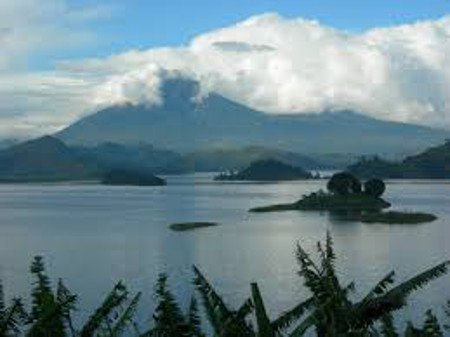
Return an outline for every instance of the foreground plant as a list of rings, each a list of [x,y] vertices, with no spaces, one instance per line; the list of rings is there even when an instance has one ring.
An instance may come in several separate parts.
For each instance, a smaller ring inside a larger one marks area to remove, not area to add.
[[[50,280],[46,273],[43,258],[37,255],[32,262],[30,271],[34,277],[33,288],[31,294],[32,304],[31,313],[27,313],[20,299],[14,299],[11,305],[6,308],[3,298],[3,290],[1,286],[0,305],[0,337],[6,337],[24,335],[30,337],[64,337],[69,336],[76,337],[93,337],[108,336],[113,337],[120,336],[133,325],[133,321],[141,293],[139,293],[130,299],[128,290],[122,283],[118,282],[106,297],[102,303],[79,329],[74,328],[72,321],[72,315],[76,308],[77,296],[71,293],[60,279],[57,284],[56,290],[52,289]]]
[[[187,314],[184,315],[179,305],[167,285],[167,276],[164,274],[160,274],[157,283],[155,291],[156,299],[158,303],[153,316],[154,322],[154,327],[147,332],[141,335],[141,337],[200,337],[204,336],[201,331],[201,323],[198,311],[198,307],[195,297],[192,297]]]
[[[400,335],[394,323],[393,314],[407,305],[407,301],[411,294],[447,272],[450,262],[444,262],[394,286],[395,276],[393,270],[381,279],[362,299],[355,301],[351,296],[355,287],[353,282],[342,285],[336,272],[336,257],[331,236],[327,233],[326,242],[317,244],[318,257],[317,262],[298,243],[296,256],[300,269],[298,273],[311,296],[276,318],[270,318],[257,282],[251,284],[251,296],[243,301],[242,305],[236,309],[229,307],[200,270],[194,266],[194,284],[200,297],[204,315],[208,320],[214,337],[297,337],[315,331],[317,337],[342,337],[346,336],[361,337],[443,337],[443,331],[436,317],[431,311],[427,311],[424,323],[418,326],[409,321],[405,331]],[[194,295],[191,300],[188,310],[184,312],[167,285],[167,277],[164,273],[159,276],[155,289],[156,308],[153,317],[153,325],[142,334],[134,320],[141,294],[131,295],[122,283],[117,283],[101,304],[80,328],[75,328],[71,317],[76,310],[77,296],[71,293],[60,279],[54,291],[42,260],[39,256],[34,259],[30,269],[34,279],[31,295],[32,303],[31,311],[27,313],[20,299],[12,299],[10,306],[4,303],[3,288],[0,283],[0,337],[12,337],[22,335],[34,337],[113,337],[133,335],[139,337],[207,337],[202,331],[201,315]],[[447,312],[450,318],[450,301]],[[450,329],[446,324],[443,329]]]
[[[12,300],[10,305],[6,305],[4,295],[3,286],[0,282],[0,336],[12,336],[17,334],[21,332],[21,327],[27,320],[28,316],[20,299],[16,298]]]
[[[201,297],[206,316],[215,333],[215,336],[228,337],[240,336],[243,337],[249,337],[254,336],[254,332],[251,326],[246,320],[249,314],[252,313],[253,307],[251,299],[246,299],[240,307],[236,310],[230,309],[225,303],[225,302],[203,275],[198,268],[194,266],[193,268],[195,276],[194,282]]]
[[[352,301],[350,295],[355,287],[354,283],[342,285],[337,276],[335,268],[336,257],[331,236],[328,232],[325,244],[317,243],[319,262],[315,262],[299,243],[297,247],[297,258],[300,268],[299,274],[312,296],[297,305],[277,318],[272,320],[268,317],[262,296],[256,283],[251,284],[252,298],[247,305],[248,310],[242,312],[239,316],[225,306],[224,302],[195,266],[196,283],[201,285],[200,290],[204,299],[204,305],[217,336],[229,336],[223,327],[227,321],[227,330],[231,325],[245,327],[245,320],[254,307],[256,326],[256,332],[252,332],[250,328],[236,336],[253,336],[264,337],[287,336],[293,337],[302,336],[310,329],[315,329],[317,337],[354,336],[376,336],[383,335],[383,331],[377,332],[377,325],[384,321],[396,311],[406,306],[408,297],[415,291],[423,287],[431,281],[447,273],[450,262],[447,261],[425,271],[394,287],[395,275],[393,271],[389,273],[379,281],[367,295],[358,301]],[[411,326],[407,335],[414,331],[419,336],[430,336]],[[430,312],[427,317],[429,322],[432,316]],[[387,329],[384,336],[390,336]]]
[[[425,271],[394,287],[395,277],[395,271],[391,272],[381,279],[365,297],[356,302],[352,301],[349,295],[354,289],[353,283],[343,286],[337,277],[335,267],[336,256],[334,252],[332,238],[328,232],[325,247],[318,243],[317,247],[320,260],[318,264],[314,262],[306,251],[299,244],[297,248],[297,257],[300,267],[299,275],[304,279],[304,285],[312,292],[312,297],[305,302],[310,312],[295,328],[291,336],[301,336],[309,329],[314,327],[319,337],[326,336],[363,336],[371,334],[374,329],[374,325],[384,317],[406,306],[408,297],[415,291],[423,287],[431,281],[447,273],[450,262],[447,261]]]

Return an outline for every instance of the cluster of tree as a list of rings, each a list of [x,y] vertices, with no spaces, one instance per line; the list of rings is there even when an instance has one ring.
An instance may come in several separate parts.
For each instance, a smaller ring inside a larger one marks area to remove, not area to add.
[[[223,173],[215,177],[215,180],[222,181],[277,181],[292,180],[309,179],[313,178],[312,174],[300,167],[295,167],[280,161],[272,159],[265,159],[263,160],[258,160],[253,162],[247,167],[237,172],[229,173]]]
[[[160,274],[155,288],[156,308],[153,314],[153,326],[147,329],[140,329],[134,318],[142,293],[132,295],[122,283],[117,284],[94,313],[79,327],[74,326],[72,316],[76,309],[77,297],[68,290],[60,279],[54,291],[40,256],[35,258],[30,269],[35,279],[31,293],[32,307],[28,313],[20,299],[13,299],[11,305],[6,305],[1,286],[0,307],[0,337],[6,337],[24,335],[32,337],[63,337],[67,336],[88,337],[135,335],[141,337],[207,337],[201,317],[207,317],[214,337],[255,337],[302,336],[313,329],[318,337],[362,336],[415,336],[430,337],[443,336],[443,332],[448,326],[441,327],[436,317],[431,311],[427,311],[424,323],[419,326],[409,322],[405,332],[400,335],[394,323],[393,313],[406,306],[408,297],[415,291],[448,272],[450,261],[444,262],[417,275],[394,287],[394,272],[387,273],[362,299],[355,301],[351,295],[355,288],[355,283],[341,284],[335,269],[336,258],[331,237],[328,233],[325,244],[318,243],[319,262],[318,263],[298,244],[296,255],[304,285],[309,289],[311,296],[276,318],[270,318],[257,283],[251,284],[251,294],[237,309],[229,307],[199,269],[194,267],[194,282],[204,313],[200,310],[194,295],[185,313],[168,287],[166,275]]]
[[[386,189],[385,185],[383,181],[379,179],[372,179],[368,180],[362,184],[360,180],[350,173],[346,172],[341,172],[333,175],[327,184],[328,191],[336,195],[343,196],[359,194],[365,193],[364,194],[378,198],[382,196]]]

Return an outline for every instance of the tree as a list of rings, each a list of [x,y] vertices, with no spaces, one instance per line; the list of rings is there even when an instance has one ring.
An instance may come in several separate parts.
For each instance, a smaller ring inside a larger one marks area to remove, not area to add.
[[[65,323],[67,317],[70,317],[70,311],[74,309],[76,297],[67,292],[67,296],[61,296],[66,291],[61,289],[56,292],[61,294],[59,299],[53,292],[50,280],[46,273],[42,256],[36,256],[31,264],[30,271],[35,278],[34,287],[31,294],[32,300],[32,309],[30,317],[30,328],[28,332],[28,336],[33,337],[62,337],[67,336],[66,324]],[[59,286],[62,287],[62,282],[59,282]],[[59,302],[61,299],[64,302]]]
[[[43,258],[38,256],[33,259],[30,270],[36,279],[32,293],[32,310],[28,323],[29,327],[27,333],[27,337],[63,337],[67,336],[88,337],[95,337],[99,336],[112,337],[120,337],[127,328],[134,323],[134,317],[141,294],[136,294],[130,301],[128,289],[120,282],[115,285],[102,303],[82,326],[78,331],[73,327],[71,315],[75,308],[77,296],[72,294],[60,279],[55,292],[52,289],[50,280],[46,273]]]
[[[22,325],[26,323],[28,316],[20,299],[16,298],[12,300],[11,304],[8,307],[5,302],[3,288],[3,286],[0,282],[0,337],[6,337],[20,335]]]
[[[342,286],[335,270],[336,257],[331,236],[327,233],[326,242],[317,244],[318,258],[317,263],[298,243],[297,258],[300,267],[299,274],[311,294],[308,298],[282,314],[274,320],[270,319],[257,283],[251,283],[251,295],[236,311],[230,308],[198,269],[194,267],[194,283],[202,299],[203,308],[216,337],[279,337],[283,336],[296,337],[303,336],[314,329],[317,337],[442,337],[444,333],[436,317],[431,310],[427,311],[424,323],[417,327],[410,321],[403,335],[397,332],[393,317],[394,312],[406,306],[408,297],[415,291],[423,287],[431,281],[447,273],[450,261],[446,261],[415,276],[397,286],[393,286],[395,273],[390,272],[376,284],[362,300],[356,300],[350,295],[354,290],[354,282]],[[167,277],[164,273],[159,276],[155,291],[157,304],[154,315],[154,327],[141,335],[134,320],[141,293],[137,294],[130,299],[128,289],[121,283],[117,283],[99,307],[78,330],[72,326],[71,314],[75,309],[76,297],[65,286],[60,279],[55,290],[53,290],[41,257],[37,257],[33,260],[31,271],[35,277],[32,294],[32,314],[26,313],[20,300],[14,298],[10,306],[6,306],[3,294],[3,288],[0,282],[0,337],[15,337],[20,336],[35,337],[116,337],[132,335],[142,337],[207,337],[201,331],[201,321],[196,300],[192,297],[187,313],[183,313],[167,285]]]
[[[337,276],[335,269],[336,256],[334,252],[331,236],[328,232],[325,244],[318,243],[319,263],[315,262],[305,250],[299,244],[297,250],[297,257],[300,267],[299,275],[303,278],[305,286],[310,290],[312,296],[303,301],[274,320],[270,320],[257,284],[251,283],[252,298],[244,310],[231,311],[196,267],[194,270],[197,276],[196,283],[200,286],[199,290],[204,299],[204,308],[215,332],[215,336],[236,336],[267,337],[284,336],[297,337],[304,336],[309,330],[315,329],[317,337],[339,337],[347,336],[362,337],[375,336],[398,337],[392,318],[392,313],[406,306],[408,297],[415,291],[421,288],[433,280],[447,273],[450,262],[449,260],[425,271],[394,287],[395,275],[393,271],[389,273],[379,281],[365,297],[355,302],[350,294],[354,291],[354,282],[342,286]],[[438,337],[442,335],[436,318],[429,311],[424,326],[420,329],[414,328],[412,324],[405,336]],[[246,322],[246,316],[253,312],[255,313],[256,332],[251,329]],[[379,325],[381,325],[381,331],[377,331]]]
[[[255,315],[258,329],[257,336],[260,337],[275,337],[276,335],[275,330],[267,314],[265,306],[261,295],[257,283],[252,283],[251,285],[252,297],[255,309]]]
[[[192,298],[187,314],[184,315],[179,305],[167,285],[167,278],[166,274],[160,274],[156,286],[155,293],[158,303],[153,316],[154,322],[154,327],[141,336],[146,337],[199,337],[203,336],[201,330],[201,324],[198,312],[197,304],[195,298]]]
[[[197,267],[193,267],[195,276],[194,283],[201,297],[206,316],[216,336],[225,337],[254,337],[255,334],[251,326],[247,321],[247,316],[253,311],[253,304],[251,299],[247,299],[237,310],[233,310],[228,307],[212,286],[207,280]]]
[[[266,310],[264,302],[259,290],[257,283],[252,283],[251,286],[252,294],[252,298],[254,306],[254,312],[257,329],[256,337],[277,337],[282,335],[285,330],[292,326],[299,317],[313,307],[313,303],[310,299],[300,303],[290,310],[285,312],[280,316],[274,320],[270,320]]]
[[[444,328],[446,331],[450,331],[450,299],[447,303],[446,309],[445,310],[445,314],[447,318],[447,320],[448,320],[444,326]]]
[[[353,283],[344,286],[340,283],[335,271],[335,262],[336,258],[331,237],[329,233],[324,247],[319,243],[318,248],[320,263],[316,264],[306,251],[298,244],[297,257],[300,267],[299,275],[303,277],[305,286],[312,292],[312,297],[303,303],[311,303],[307,318],[302,318],[304,311],[299,311],[298,317],[293,317],[291,321],[295,319],[299,322],[290,336],[294,337],[301,336],[309,329],[314,328],[318,337],[341,336],[368,336],[373,334],[375,324],[394,312],[406,306],[408,297],[415,291],[423,287],[431,281],[447,273],[450,261],[446,261],[415,276],[393,288],[395,274],[393,270],[380,280],[364,298],[356,302],[352,301],[349,294],[355,288]],[[434,322],[431,317],[429,325],[435,327]]]
[[[375,197],[381,197],[385,191],[386,187],[384,182],[382,180],[378,179],[370,179],[364,183],[364,192],[368,195]]]
[[[346,196],[352,194],[357,194],[361,193],[361,182],[356,177],[351,174],[347,172],[341,172],[333,175],[327,184],[327,189],[332,193],[337,195]]]
[[[118,282],[108,294],[102,303],[94,312],[83,325],[79,332],[75,336],[84,337],[95,337],[99,336],[112,337],[117,337],[122,335],[125,330],[134,325],[134,316],[140,299],[141,293],[138,293],[129,301],[129,293],[123,282]]]
[[[405,337],[442,337],[444,336],[440,325],[436,317],[431,310],[428,310],[425,315],[426,317],[422,328],[418,328],[414,326],[412,322],[408,322],[406,330],[404,334]]]

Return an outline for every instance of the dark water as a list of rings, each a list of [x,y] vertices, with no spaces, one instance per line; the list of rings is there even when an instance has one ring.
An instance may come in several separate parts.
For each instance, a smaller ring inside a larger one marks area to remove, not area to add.
[[[338,266],[344,280],[356,280],[357,296],[392,269],[396,269],[400,280],[450,257],[450,184],[442,182],[395,182],[389,184],[386,198],[394,204],[396,209],[430,212],[440,216],[436,222],[422,225],[400,225],[394,226],[338,222],[325,213],[293,212],[262,214],[251,214],[246,211],[251,207],[297,200],[301,195],[324,187],[324,182],[320,181],[270,184],[227,184],[213,183],[208,175],[169,177],[169,186],[150,188],[128,187],[110,187],[90,185],[0,185],[0,275],[9,296],[27,294],[31,280],[27,269],[33,255],[40,254],[45,256],[51,274],[55,279],[61,276],[72,290],[80,294],[81,300],[79,304],[81,315],[87,315],[117,280],[124,280],[133,289],[145,292],[140,315],[144,322],[149,319],[152,308],[152,290],[158,272],[168,272],[174,292],[185,301],[191,293],[191,264],[197,264],[232,305],[237,305],[250,293],[249,282],[258,281],[271,313],[275,315],[307,296],[301,281],[296,275],[297,267],[294,256],[295,245],[298,239],[309,251],[315,251],[315,242],[324,238],[327,229],[332,232],[339,259]],[[403,313],[404,318],[421,319],[427,307],[434,307],[437,314],[442,315],[442,307],[450,296],[450,278],[446,277],[432,283],[426,290],[421,290]],[[182,221],[217,221],[223,226],[182,233],[171,232],[167,227],[170,223]]]

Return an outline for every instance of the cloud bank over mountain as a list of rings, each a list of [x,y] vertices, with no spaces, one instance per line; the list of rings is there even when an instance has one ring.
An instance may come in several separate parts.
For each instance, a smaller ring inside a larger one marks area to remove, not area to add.
[[[102,102],[158,102],[154,85],[158,85],[160,74],[157,69],[162,68],[176,71],[200,81],[203,92],[216,91],[239,102],[260,110],[276,113],[306,113],[347,109],[358,111],[377,117],[393,120],[423,123],[450,124],[450,17],[432,22],[424,22],[396,27],[372,30],[358,35],[339,31],[312,21],[286,19],[275,14],[268,14],[254,17],[230,27],[211,32],[197,37],[186,47],[136,51],[100,60],[86,61],[78,65],[89,72],[112,72],[116,75],[109,80],[97,98]]]
[[[272,113],[315,113],[345,109],[357,111],[373,117],[390,120],[450,127],[450,16],[437,20],[420,22],[398,26],[374,29],[357,34],[331,28],[314,21],[284,18],[276,14],[266,14],[252,17],[237,24],[200,35],[184,46],[131,51],[105,58],[60,62],[53,73],[37,75],[43,82],[55,84],[55,79],[59,80],[57,94],[45,90],[46,118],[55,121],[52,125],[56,128],[85,113],[107,105],[126,103],[161,104],[160,86],[165,77],[182,76],[198,80],[201,86],[200,98],[212,91],[256,109]],[[39,96],[35,86],[25,79],[29,87],[22,91],[33,90]],[[34,103],[30,103],[26,110],[32,115]],[[0,80],[0,97],[3,85]]]

